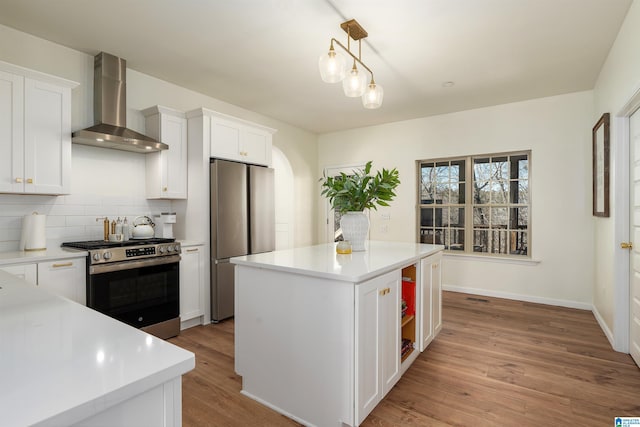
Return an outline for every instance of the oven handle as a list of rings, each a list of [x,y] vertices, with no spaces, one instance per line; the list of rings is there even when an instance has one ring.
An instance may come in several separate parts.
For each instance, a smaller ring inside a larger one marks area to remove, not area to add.
[[[182,259],[180,255],[167,256],[133,261],[127,261],[109,264],[91,266],[89,270],[89,275],[120,271],[145,267],[169,264],[178,262]]]

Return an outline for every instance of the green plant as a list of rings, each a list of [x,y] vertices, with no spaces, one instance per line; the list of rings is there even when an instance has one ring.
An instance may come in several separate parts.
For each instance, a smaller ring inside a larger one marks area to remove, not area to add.
[[[343,173],[335,177],[323,175],[322,182],[322,195],[326,196],[334,209],[341,213],[349,211],[361,211],[372,208],[377,210],[377,206],[389,206],[388,202],[392,201],[396,194],[393,190],[400,184],[399,173],[395,167],[391,170],[383,169],[374,175],[370,175],[372,162],[368,161],[363,170],[354,170],[352,176]]]

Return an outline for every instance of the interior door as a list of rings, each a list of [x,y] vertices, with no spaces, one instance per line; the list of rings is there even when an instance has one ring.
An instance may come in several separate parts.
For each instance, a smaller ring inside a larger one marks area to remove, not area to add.
[[[342,233],[340,225],[341,214],[332,209],[331,205],[329,202],[328,198],[325,198],[326,203],[327,221],[326,236],[327,242],[335,242],[342,239]],[[354,166],[345,166],[329,168],[325,168],[325,176],[339,177],[342,172],[348,175],[352,175],[354,170],[360,170],[364,169],[365,165],[356,165]],[[367,210],[365,214],[369,215],[369,210]]]
[[[631,257],[630,288],[630,315],[629,319],[630,323],[630,340],[629,345],[630,353],[635,362],[640,366],[640,110],[637,110],[630,118],[630,157],[631,161],[630,170],[631,181],[630,186],[630,222],[631,236],[636,245],[632,249]]]

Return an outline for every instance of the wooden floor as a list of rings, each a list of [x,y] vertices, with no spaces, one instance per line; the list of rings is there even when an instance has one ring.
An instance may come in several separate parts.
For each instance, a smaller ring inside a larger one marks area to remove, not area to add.
[[[445,292],[443,298],[443,329],[434,342],[419,357],[386,397],[365,420],[362,426],[578,426],[614,426],[614,416],[640,416],[640,371],[629,356],[612,351],[591,312],[457,293]],[[192,328],[170,341],[196,353],[196,368],[183,377],[183,426],[294,426],[298,424],[239,394],[242,380],[233,371],[233,320],[219,324]]]

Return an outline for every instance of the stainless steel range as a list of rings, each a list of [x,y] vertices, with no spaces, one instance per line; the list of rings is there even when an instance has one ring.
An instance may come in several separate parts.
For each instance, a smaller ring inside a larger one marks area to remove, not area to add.
[[[157,239],[133,240],[122,242],[94,241],[70,242],[62,243],[63,247],[87,250],[89,254],[87,261],[87,306],[135,327],[140,328],[161,338],[167,338],[178,335],[180,330],[179,305],[179,266],[181,247],[174,239]]]

